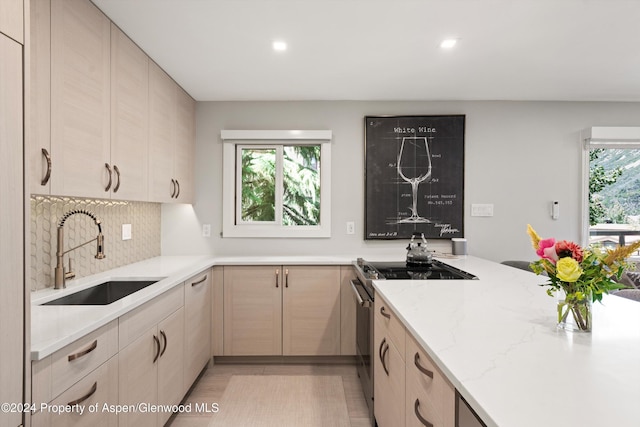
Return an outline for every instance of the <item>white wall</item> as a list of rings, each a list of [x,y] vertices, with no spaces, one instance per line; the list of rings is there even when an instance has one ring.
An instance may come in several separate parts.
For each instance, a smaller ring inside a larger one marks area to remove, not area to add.
[[[640,126],[640,103],[540,102],[475,102],[201,102],[197,104],[196,201],[193,207],[182,205],[162,205],[162,251],[164,255],[208,254],[220,256],[317,255],[336,255],[364,256],[396,250],[402,255],[407,241],[365,241],[363,237],[364,203],[364,115],[401,115],[466,114],[465,151],[465,236],[468,240],[470,254],[498,261],[509,259],[534,259],[526,231],[526,223],[531,223],[542,236],[580,240],[581,190],[581,151],[579,134],[582,129],[592,126]],[[328,239],[220,239],[222,219],[222,164],[222,144],[219,131],[223,129],[328,129],[333,131],[332,160],[332,237]],[[470,217],[471,203],[494,203],[494,217]],[[552,200],[560,201],[560,219],[550,219],[549,205]],[[201,237],[201,224],[212,224],[212,238]],[[346,235],[346,221],[356,221],[356,235]],[[434,240],[436,248],[449,249],[449,242]]]

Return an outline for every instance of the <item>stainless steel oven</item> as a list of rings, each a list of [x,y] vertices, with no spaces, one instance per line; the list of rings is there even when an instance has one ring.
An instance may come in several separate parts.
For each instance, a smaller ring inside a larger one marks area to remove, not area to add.
[[[372,358],[373,338],[373,289],[367,289],[364,282],[361,279],[357,278],[351,281],[351,285],[357,301],[356,310],[356,337],[357,365],[358,375],[360,379],[367,404],[372,425],[374,425],[373,402],[373,362]]]
[[[368,407],[373,427],[375,424],[374,412],[373,365],[373,334],[374,316],[373,307],[374,297],[373,280],[453,280],[462,279],[470,280],[477,279],[476,276],[436,260],[431,260],[425,264],[417,265],[404,262],[367,262],[359,258],[355,266],[357,279],[352,280],[351,285],[357,302],[356,313],[356,337],[358,368],[358,372]]]

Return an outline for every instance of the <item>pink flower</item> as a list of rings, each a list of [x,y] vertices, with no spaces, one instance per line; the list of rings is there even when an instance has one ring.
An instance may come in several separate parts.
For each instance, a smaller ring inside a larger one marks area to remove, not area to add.
[[[563,240],[555,243],[555,250],[559,257],[571,257],[579,263],[583,261],[583,251],[581,247],[573,242]]]
[[[537,255],[544,259],[549,259],[553,264],[558,260],[558,256],[556,252],[555,245],[555,238],[549,238],[540,240],[538,250],[536,251]]]

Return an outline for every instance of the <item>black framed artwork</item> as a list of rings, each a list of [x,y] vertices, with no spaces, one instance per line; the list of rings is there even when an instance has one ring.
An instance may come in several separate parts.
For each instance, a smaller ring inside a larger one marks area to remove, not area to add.
[[[426,238],[440,238],[447,239],[464,236],[464,149],[465,115],[436,115],[432,116],[365,116],[365,239],[408,239],[416,232],[423,232]]]

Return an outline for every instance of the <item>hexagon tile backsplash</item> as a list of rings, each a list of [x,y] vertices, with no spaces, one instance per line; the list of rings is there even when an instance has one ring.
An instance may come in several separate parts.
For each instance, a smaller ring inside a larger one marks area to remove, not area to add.
[[[114,201],[108,200],[79,199],[65,197],[31,196],[30,202],[31,208],[31,291],[38,290],[53,286],[53,271],[56,262],[57,226],[60,219],[67,212],[76,209],[85,209],[95,214],[101,222],[104,239],[104,251],[106,258],[99,260],[95,258],[96,246],[94,242],[70,252],[64,256],[65,268],[70,256],[77,279],[83,277],[160,255],[161,245],[161,205],[157,203]],[[85,215],[73,215],[64,222],[65,251],[96,237],[98,230],[93,220]],[[122,240],[122,224],[132,224],[132,239]]]

